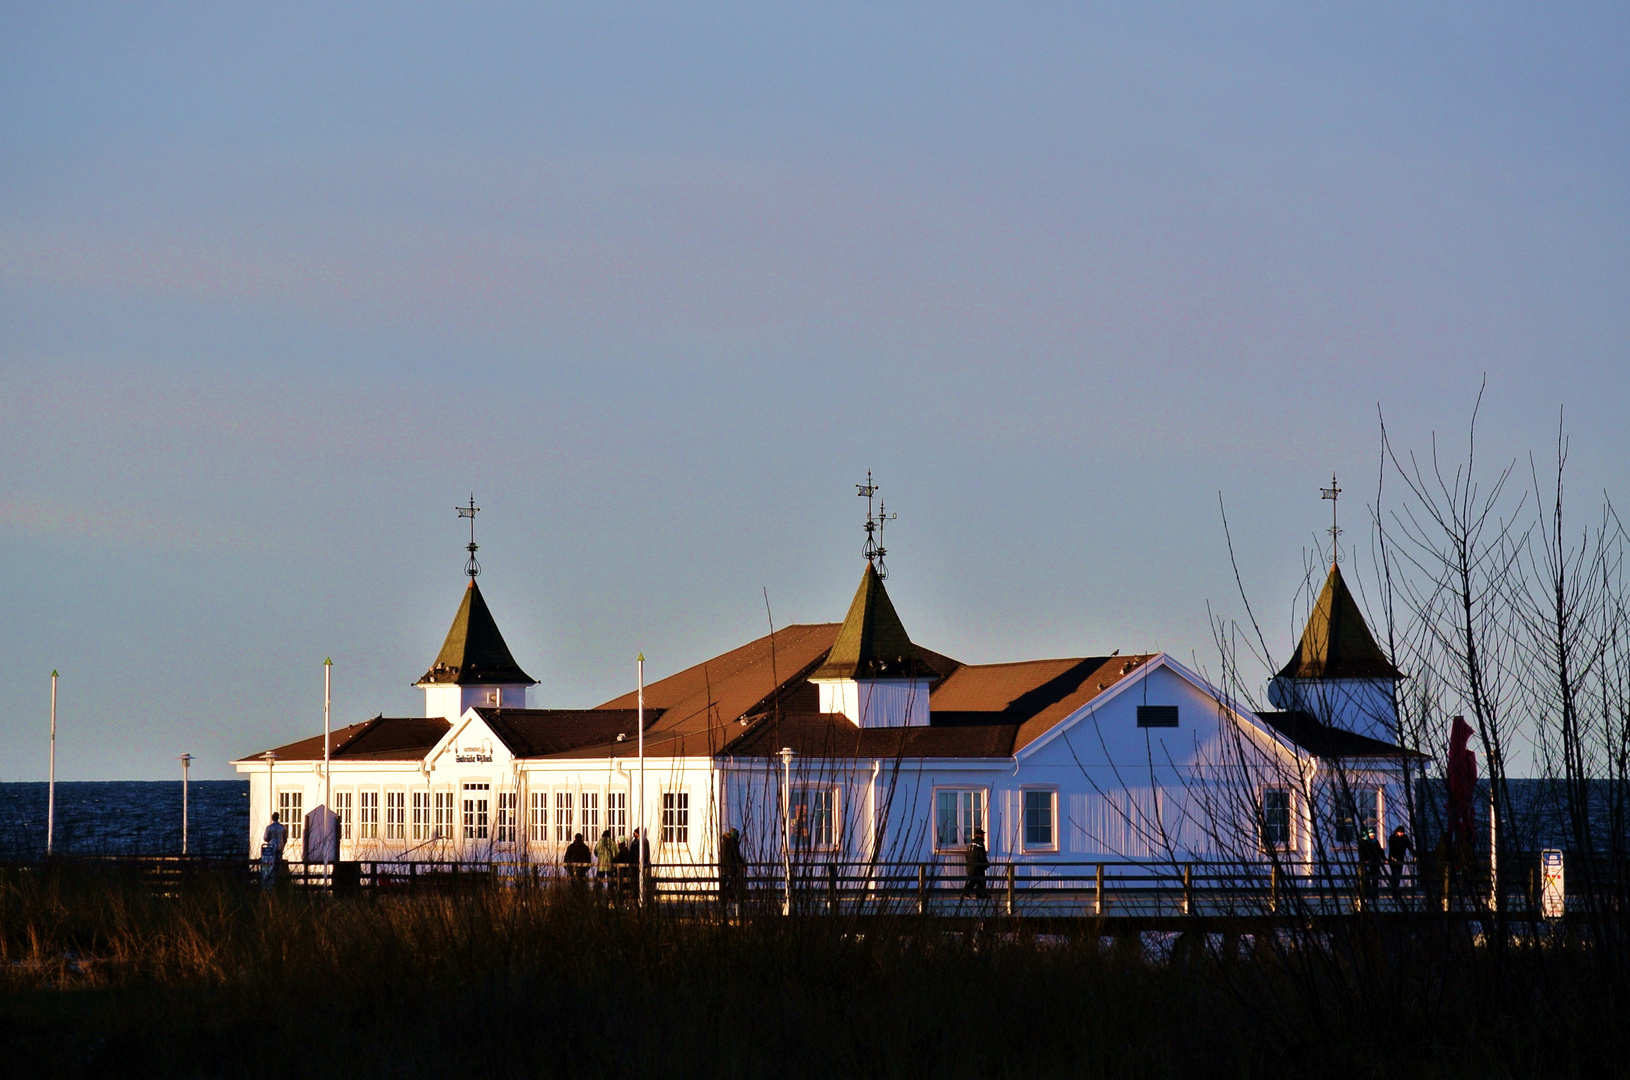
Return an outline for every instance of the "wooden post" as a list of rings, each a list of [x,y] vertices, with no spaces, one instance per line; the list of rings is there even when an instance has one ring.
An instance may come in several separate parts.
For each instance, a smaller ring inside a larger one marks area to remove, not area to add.
[[[1270,868],[1270,892],[1269,903],[1271,912],[1277,913],[1280,905],[1280,865],[1275,861]]]
[[[1105,871],[1104,864],[1100,863],[1096,865],[1095,892],[1095,914],[1101,917],[1106,914],[1105,883]]]
[[[1193,869],[1192,864],[1185,864],[1183,872],[1184,908],[1184,915],[1190,915],[1194,914],[1193,897]]]
[[[1016,865],[1010,862],[1007,867],[1006,880],[1006,899],[1007,913],[1010,917],[1016,914]]]
[[[919,914],[927,914],[928,897],[927,864],[919,864],[918,871],[918,904]]]
[[[828,862],[827,868],[828,876],[828,889],[829,913],[837,914],[839,899],[838,868],[836,862]]]

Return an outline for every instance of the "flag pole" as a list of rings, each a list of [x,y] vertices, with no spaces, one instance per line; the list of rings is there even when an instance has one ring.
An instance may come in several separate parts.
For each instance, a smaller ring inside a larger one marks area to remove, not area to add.
[[[331,733],[330,721],[331,703],[331,678],[332,662],[331,658],[325,658],[324,665],[324,789],[323,806],[326,810],[331,808],[330,753]]]
[[[54,669],[51,674],[51,699],[48,786],[48,804],[46,850],[47,857],[52,854],[54,837],[55,771],[58,671]]]
[[[639,775],[639,817],[638,841],[636,847],[636,860],[639,876],[639,901],[642,908],[646,905],[646,880],[647,876],[646,853],[649,847],[646,819],[645,757],[644,740],[644,656],[641,652],[637,658],[637,708]]]

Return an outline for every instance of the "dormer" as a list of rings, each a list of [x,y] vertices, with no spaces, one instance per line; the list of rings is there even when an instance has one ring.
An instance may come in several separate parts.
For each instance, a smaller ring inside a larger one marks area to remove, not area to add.
[[[455,724],[471,706],[525,708],[527,688],[537,683],[516,664],[472,576],[437,659],[416,685],[425,691],[425,716],[440,716]]]
[[[1399,741],[1395,697],[1396,683],[1404,677],[1375,643],[1357,604],[1342,578],[1338,565],[1333,563],[1293,656],[1268,685],[1268,699],[1278,709],[1307,712],[1321,722],[1392,744]]]
[[[935,675],[921,663],[872,563],[868,561],[863,577],[843,623],[823,664],[808,679],[818,687],[821,712],[842,714],[861,728],[929,725],[929,690]]]

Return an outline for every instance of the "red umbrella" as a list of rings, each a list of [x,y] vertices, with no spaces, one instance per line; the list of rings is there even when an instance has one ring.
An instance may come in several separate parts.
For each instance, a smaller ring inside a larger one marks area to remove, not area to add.
[[[1477,777],[1476,753],[1467,747],[1473,731],[1462,716],[1455,716],[1449,742],[1447,766],[1447,783],[1448,793],[1447,816],[1451,839],[1456,842],[1469,841],[1474,829],[1473,801]]]

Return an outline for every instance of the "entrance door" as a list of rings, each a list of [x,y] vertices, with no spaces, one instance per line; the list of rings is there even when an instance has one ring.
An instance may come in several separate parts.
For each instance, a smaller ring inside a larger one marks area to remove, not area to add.
[[[463,793],[463,839],[480,841],[489,839],[490,801],[490,784],[483,782],[467,782],[462,785]]]

